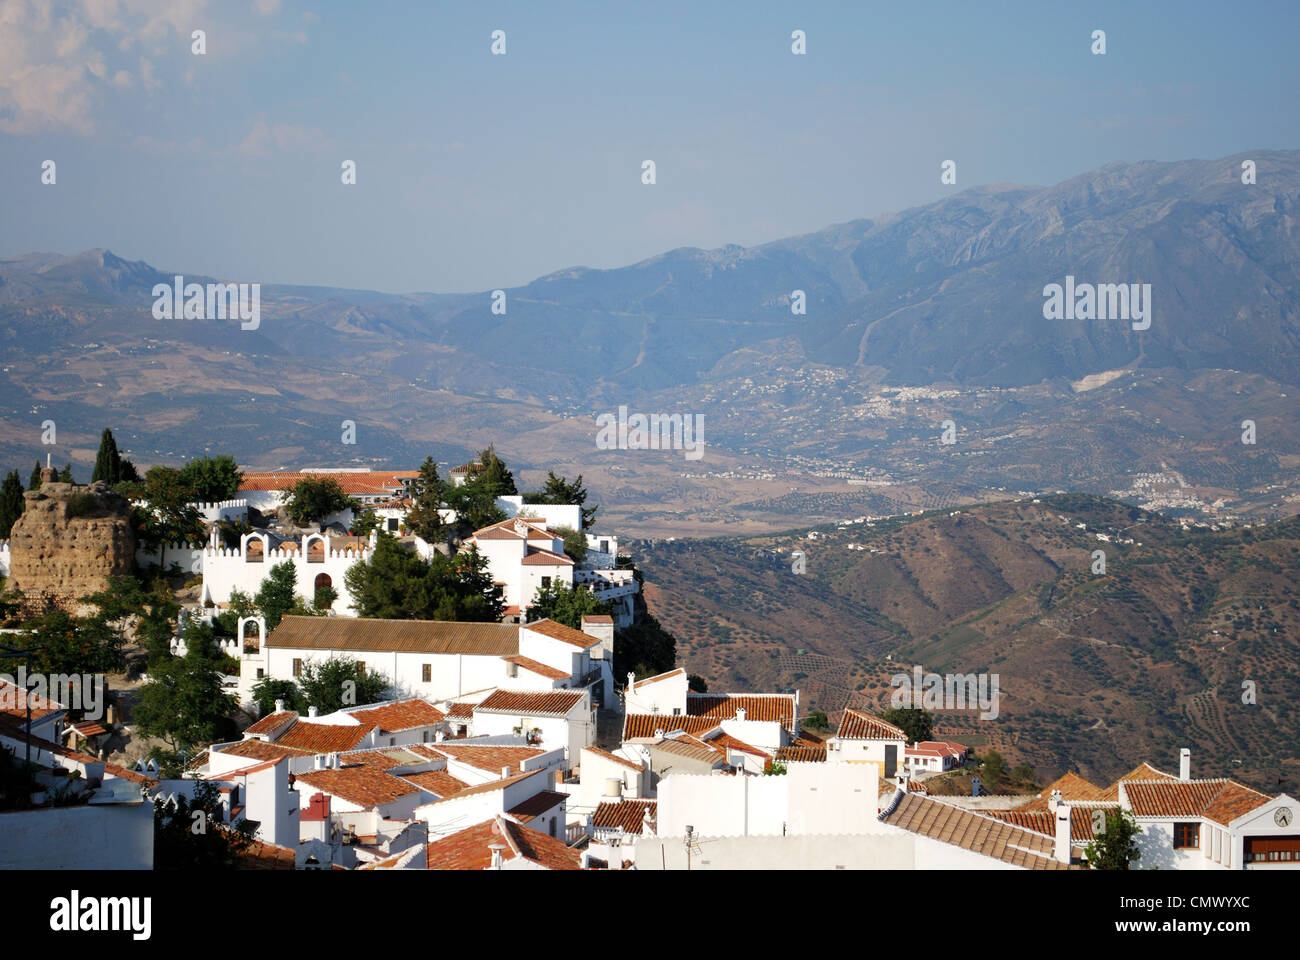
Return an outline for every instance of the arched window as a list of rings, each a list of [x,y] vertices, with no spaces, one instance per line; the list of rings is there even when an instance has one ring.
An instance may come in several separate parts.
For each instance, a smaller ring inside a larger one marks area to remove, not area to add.
[[[313,601],[315,602],[323,588],[328,588],[332,589],[332,579],[330,575],[326,573],[321,573],[315,577],[314,584],[314,590]]]

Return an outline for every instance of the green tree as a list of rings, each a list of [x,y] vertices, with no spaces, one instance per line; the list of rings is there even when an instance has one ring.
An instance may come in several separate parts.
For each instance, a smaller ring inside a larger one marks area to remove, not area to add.
[[[224,812],[217,784],[209,781],[196,781],[191,799],[180,792],[173,799],[159,797],[154,800],[154,869],[167,871],[220,870],[236,869],[241,856],[253,845],[256,826],[242,817],[232,828],[223,824]]]
[[[614,609],[610,603],[597,597],[586,585],[578,585],[572,588],[556,578],[549,587],[539,589],[527,611],[529,620],[551,619],[577,630],[581,630],[581,618],[585,615],[610,615]]]
[[[296,594],[297,580],[296,568],[292,561],[286,560],[272,567],[252,601],[265,620],[268,633],[276,627],[285,615],[291,613],[306,612],[306,605],[304,600]]]
[[[25,508],[24,492],[18,470],[11,470],[5,477],[3,483],[0,487],[0,539],[9,537],[14,524],[22,514]]]
[[[436,464],[431,457],[427,457],[420,468],[419,476],[412,485],[413,504],[405,521],[406,529],[430,544],[441,542],[446,538],[447,526],[439,513],[444,497],[444,484],[439,477]]]
[[[584,507],[589,493],[583,486],[583,478],[581,474],[572,482],[563,477],[557,477],[553,471],[548,471],[547,479],[542,490],[525,496],[526,502],[543,504],[568,505],[577,505],[581,507],[581,523],[584,530],[592,528],[598,507]]]
[[[286,709],[304,713],[308,706],[296,682],[292,680],[279,679],[265,677],[251,687],[251,697],[258,705],[261,716],[267,716],[274,712],[277,699],[283,702]]]
[[[802,724],[803,728],[815,731],[827,731],[831,728],[827,715],[822,711],[812,711],[804,720]]]
[[[1093,869],[1106,870],[1128,870],[1131,864],[1139,860],[1141,855],[1136,838],[1141,831],[1132,814],[1120,807],[1106,811],[1103,831],[1086,845],[1085,851],[1089,864]]]
[[[150,676],[149,682],[140,688],[133,715],[141,735],[162,738],[175,753],[188,753],[191,748],[213,742],[221,732],[231,728],[229,717],[239,707],[236,698],[224,692],[220,668],[223,662],[217,650],[211,629],[204,624],[192,620],[186,622],[183,637],[187,648],[185,655],[160,662]]]
[[[59,482],[70,483],[74,483],[75,482],[72,470],[71,464],[69,461],[65,466],[59,475]]]
[[[880,714],[880,718],[885,721],[901,728],[906,735],[908,743],[931,740],[933,736],[933,716],[919,707],[898,707],[885,710]]]
[[[206,536],[201,514],[190,504],[191,490],[181,480],[179,470],[157,464],[148,470],[142,482],[120,484],[120,490],[124,495],[144,501],[144,507],[132,507],[132,515],[138,541],[144,546],[159,550],[159,566],[166,545],[174,543],[186,543],[201,547]]]
[[[473,548],[450,558],[435,552],[427,562],[387,533],[380,532],[369,562],[359,561],[345,573],[345,582],[360,616],[389,619],[419,619],[476,622],[498,622],[504,613],[504,606],[488,571],[486,559]]]
[[[692,692],[703,693],[708,693],[708,686],[707,682],[702,676],[695,674],[688,674],[688,690]]]
[[[233,499],[237,492],[243,476],[232,456],[221,455],[216,457],[205,456],[188,462],[180,470],[180,482],[189,489],[192,500],[198,502],[218,502]]]
[[[350,530],[351,535],[359,537],[368,537],[371,531],[379,527],[381,522],[373,509],[366,508],[355,514]]]
[[[565,554],[574,560],[575,564],[581,564],[586,558],[588,550],[585,533],[566,527],[556,527],[553,532],[563,538]]]
[[[64,673],[97,673],[114,671],[122,665],[122,637],[95,618],[77,618],[58,607],[52,607],[22,625],[22,632],[11,636],[11,644],[20,649],[31,650],[33,654],[33,671],[47,674]]]
[[[357,662],[346,658],[333,656],[322,662],[309,660],[304,664],[298,683],[303,700],[309,706],[315,706],[321,714],[333,713],[345,707],[378,702],[390,685],[387,678],[374,670],[359,670]]]
[[[122,461],[113,435],[110,429],[105,428],[102,433],[94,467],[92,473],[91,482],[103,481],[111,487],[123,481],[122,470]]]
[[[331,476],[303,478],[293,485],[284,506],[287,515],[297,526],[304,527],[313,523],[318,524],[328,515],[350,509],[355,512],[361,509],[359,502],[345,494],[337,480]]]
[[[32,472],[30,476],[27,489],[31,491],[39,490],[41,483],[41,467],[38,460],[35,464]]]
[[[483,468],[474,481],[488,497],[493,498],[518,494],[511,470],[506,465],[495,453],[494,448],[490,445],[488,449],[481,453],[480,460]]]
[[[1002,786],[1007,774],[1007,768],[1004,758],[995,750],[989,750],[982,759],[982,777],[984,786],[992,793]]]
[[[655,617],[647,614],[641,621],[615,632],[614,655],[614,675],[621,678],[631,671],[639,678],[655,675],[673,669],[676,663],[676,641],[674,636],[662,627]]]

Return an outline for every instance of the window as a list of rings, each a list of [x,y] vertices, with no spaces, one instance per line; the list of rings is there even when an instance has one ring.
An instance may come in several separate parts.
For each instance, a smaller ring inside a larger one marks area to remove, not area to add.
[[[431,683],[431,664],[426,663],[422,665],[422,682],[427,683]]]
[[[395,746],[396,744],[396,738],[394,737],[390,737],[390,746]]]
[[[261,668],[257,668],[256,675],[257,679],[264,679],[264,670]]]
[[[1199,839],[1199,823],[1174,823],[1174,830],[1173,845],[1175,849],[1184,848],[1196,848],[1200,846]]]
[[[298,658],[294,658],[292,665],[292,672],[294,677],[300,677],[302,674],[302,660]]]
[[[422,736],[422,741],[426,743],[429,741],[429,730],[424,730]]]
[[[552,578],[549,576],[543,576],[541,579],[541,585],[544,590],[550,587]]]
[[[365,677],[366,667],[365,662],[358,660],[355,664],[356,670],[358,677]]]
[[[681,714],[681,708],[677,707],[673,707],[673,716],[677,716]]]
[[[551,837],[557,837],[556,828],[556,822],[555,818],[551,818],[549,822],[549,833]]]
[[[387,518],[387,530],[390,532],[395,532],[398,530],[399,522],[397,518]]]

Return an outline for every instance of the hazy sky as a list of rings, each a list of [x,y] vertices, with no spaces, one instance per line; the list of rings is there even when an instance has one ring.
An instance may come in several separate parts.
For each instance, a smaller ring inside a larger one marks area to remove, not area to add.
[[[435,3],[154,2],[150,0],[0,1],[0,255],[103,247],[161,268],[252,281],[449,292],[513,286],[567,266],[617,267],[678,246],[751,245],[940,198],[940,161],[957,161],[958,189],[985,183],[1051,184],[1114,160],[1213,158],[1245,150],[1298,147],[1300,4],[1179,2],[885,3]],[[340,184],[342,161],[357,162],[357,185]],[[1091,54],[1092,30],[1106,30],[1107,55]],[[206,30],[207,55],[192,54],[191,30]],[[41,163],[57,162],[57,185],[41,185]],[[790,52],[794,29],[806,31],[807,55]],[[644,159],[657,163],[657,184],[640,183]],[[506,55],[490,54],[495,29],[506,31]]]

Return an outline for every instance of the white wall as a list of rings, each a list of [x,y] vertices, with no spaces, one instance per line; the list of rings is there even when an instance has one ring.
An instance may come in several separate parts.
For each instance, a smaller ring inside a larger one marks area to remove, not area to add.
[[[152,870],[154,847],[153,804],[146,801],[132,804],[97,804],[0,813],[0,869],[59,869],[75,871],[119,869],[126,870]]]

